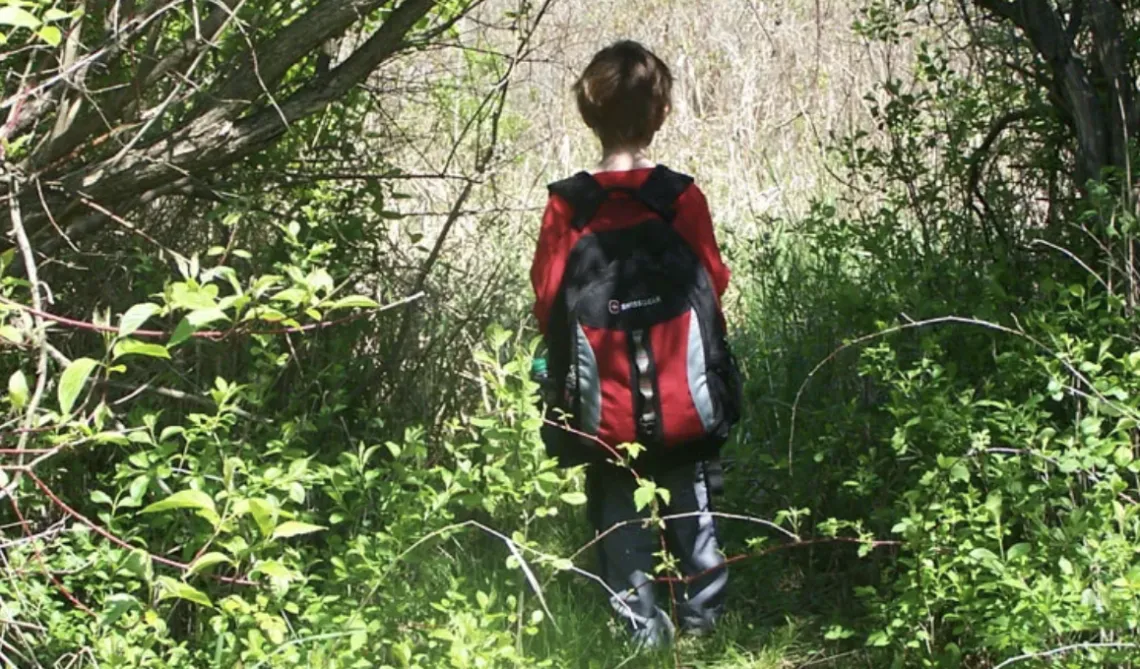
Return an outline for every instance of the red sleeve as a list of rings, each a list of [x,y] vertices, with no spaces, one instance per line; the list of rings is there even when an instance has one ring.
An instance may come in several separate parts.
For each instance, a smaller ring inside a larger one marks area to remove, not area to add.
[[[544,215],[535,254],[531,269],[531,280],[535,295],[534,313],[540,330],[545,336],[553,305],[560,287],[569,254],[575,242],[575,236],[568,223],[570,208],[561,198],[553,196],[549,199]]]
[[[721,259],[706,198],[696,185],[692,185],[680,197],[677,204],[677,216],[675,221],[678,231],[695,251],[711,277],[718,296],[722,297],[728,286],[731,273]]]

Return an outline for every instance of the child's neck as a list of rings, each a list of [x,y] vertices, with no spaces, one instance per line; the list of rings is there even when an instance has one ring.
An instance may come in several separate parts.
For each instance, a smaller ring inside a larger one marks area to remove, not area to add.
[[[598,166],[599,171],[626,171],[643,168],[654,167],[655,163],[645,156],[647,147],[622,147],[611,149],[604,149],[603,157]]]

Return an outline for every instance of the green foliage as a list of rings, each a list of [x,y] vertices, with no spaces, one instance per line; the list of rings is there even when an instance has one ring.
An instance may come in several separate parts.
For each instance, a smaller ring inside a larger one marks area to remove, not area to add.
[[[607,619],[604,593],[591,578],[579,472],[558,470],[540,445],[529,326],[517,322],[529,299],[502,213],[465,215],[463,247],[417,208],[477,209],[443,185],[414,189],[415,170],[396,157],[438,140],[443,174],[466,160],[479,181],[508,182],[485,163],[527,130],[528,116],[494,105],[519,61],[482,32],[466,44],[457,25],[443,32],[464,46],[429,85],[386,97],[360,85],[322,113],[295,119],[281,141],[192,176],[211,192],[208,200],[164,198],[134,231],[158,234],[161,252],[109,235],[41,268],[46,308],[74,321],[31,312],[30,282],[11,272],[15,249],[0,256],[0,364],[6,377],[3,523],[6,579],[0,579],[4,651],[18,666],[183,667],[549,667],[788,666],[788,659],[881,667],[983,667],[1065,646],[1049,667],[1128,666],[1139,634],[1140,354],[1137,350],[1136,204],[1129,173],[1116,169],[1082,183],[1070,122],[1053,98],[1018,77],[1041,64],[1007,25],[943,4],[874,0],[861,10],[854,32],[914,59],[866,93],[867,127],[832,139],[829,167],[839,179],[799,219],[762,221],[765,235],[751,238],[730,227],[725,242],[736,293],[729,305],[746,378],[747,419],[731,446],[724,510],[772,522],[720,525],[733,566],[731,612],[719,636],[636,658]],[[21,63],[61,62],[68,25],[106,31],[112,16],[74,14],[40,0],[0,5],[0,40]],[[256,3],[239,9],[233,26],[201,50],[201,81],[211,85],[247,55],[247,40],[269,40],[316,3]],[[152,146],[206,107],[186,74],[122,102],[113,120],[133,132],[142,111],[138,147]],[[321,55],[303,54],[236,122],[239,126],[321,79]],[[158,59],[173,53],[200,24],[189,3],[172,8],[145,40]],[[61,150],[92,167],[124,146],[100,119]],[[38,106],[34,120],[2,147],[10,161],[44,150],[58,120]],[[92,90],[119,91],[138,74],[133,54],[84,75]],[[670,493],[643,479],[633,500],[657,522]],[[465,14],[472,3],[448,1],[417,22],[417,32]],[[48,172],[30,202],[67,203]],[[537,9],[526,1],[504,16],[515,33]],[[419,63],[385,78],[422,80]],[[392,16],[390,7],[362,21],[370,31]],[[655,573],[675,577],[678,565],[661,555]],[[624,443],[618,451],[632,465],[643,447]],[[389,127],[391,113],[415,120],[406,128]]]
[[[1135,200],[1112,173],[1101,183],[1080,184],[1065,145],[1072,139],[1033,91],[1019,85],[999,63],[1009,45],[985,41],[969,52],[983,67],[966,69],[935,43],[920,42],[911,76],[890,79],[866,97],[877,128],[839,139],[833,152],[845,185],[802,220],[773,222],[773,238],[734,249],[735,265],[749,268],[743,285],[740,348],[748,367],[751,416],[735,453],[777,507],[810,508],[812,523],[796,517],[796,533],[824,534],[828,524],[851,523],[879,539],[901,541],[897,549],[833,557],[828,575],[854,596],[842,613],[808,608],[838,619],[828,637],[864,650],[875,666],[912,667],[995,666],[1006,659],[1072,646],[1049,666],[1116,666],[1135,658],[1140,614],[1134,594],[1138,540],[1136,438],[1140,404],[1135,367],[1135,271],[1126,249],[1133,243]],[[894,43],[928,34],[930,17],[913,3],[870,4],[857,28],[870,38]],[[978,144],[1009,111],[1025,105],[1033,110],[1025,126],[1004,126],[983,147]],[[787,569],[813,570],[814,564],[789,557]]]
[[[585,502],[574,472],[560,472],[545,455],[537,434],[541,421],[530,371],[531,350],[502,328],[493,328],[473,358],[483,401],[435,435],[410,427],[400,439],[342,447],[314,439],[315,416],[297,413],[290,402],[281,413],[251,412],[278,380],[259,371],[288,363],[279,341],[338,310],[375,307],[367,297],[339,295],[331,276],[307,254],[300,264],[281,265],[275,273],[245,277],[223,264],[205,268],[195,256],[178,261],[179,276],[168,279],[152,301],[134,305],[111,328],[99,314],[92,325],[104,350],[60,365],[46,381],[57,388],[60,411],[37,408],[31,449],[53,449],[39,471],[47,488],[67,499],[66,508],[23,478],[16,491],[26,518],[64,512],[62,529],[45,551],[36,538],[7,552],[15,569],[42,568],[63,573],[58,588],[78,595],[94,617],[52,594],[53,582],[0,584],[7,613],[47,631],[26,642],[26,651],[41,661],[62,657],[85,645],[101,667],[161,667],[554,666],[527,655],[525,642],[546,625],[539,573],[554,575],[573,565],[542,549],[543,521]],[[135,392],[127,404],[105,400],[108,378],[133,378],[160,362],[189,365],[219,337],[240,338],[255,362],[238,377],[215,377],[207,411],[184,411]],[[487,540],[498,542],[497,569],[474,575],[455,550]],[[13,419],[31,410],[27,376],[18,370],[10,376],[8,402]],[[7,309],[8,325],[30,342],[37,336],[19,308]],[[8,278],[4,286],[10,298],[27,287]],[[496,527],[515,528],[502,535],[472,535]],[[170,337],[141,326],[173,327]]]

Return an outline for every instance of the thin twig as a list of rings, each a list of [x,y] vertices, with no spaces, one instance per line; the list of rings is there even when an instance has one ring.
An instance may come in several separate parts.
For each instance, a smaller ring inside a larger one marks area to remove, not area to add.
[[[88,607],[60,582],[58,578],[48,570],[46,561],[37,543],[32,542],[31,547],[44,575],[48,577],[63,596],[79,609],[91,615],[95,615],[93,611]],[[29,537],[32,533],[31,528],[19,507],[15,495],[10,495],[8,499],[12,509],[24,532]],[[35,475],[28,472],[33,479]]]
[[[31,300],[35,309],[42,311],[42,305],[38,275],[34,254],[24,227],[20,209],[18,183],[14,175],[9,174],[8,182],[9,192],[11,196],[9,204],[12,227],[25,264],[25,269],[30,285]],[[36,372],[36,382],[35,389],[26,407],[22,431],[18,441],[17,450],[22,450],[26,448],[46,386],[48,361],[46,333],[43,317],[33,315],[35,327],[35,339],[39,348]],[[17,471],[11,482],[0,491],[0,500],[5,496],[14,495],[22,475]],[[18,464],[22,466],[25,461],[22,453],[18,458]]]
[[[1099,649],[1133,649],[1140,648],[1140,644],[1132,643],[1081,643],[1061,647],[1047,651],[1025,654],[1010,658],[997,665],[992,669],[1000,669],[1025,660],[1046,658],[1075,651]]]
[[[1095,278],[1100,285],[1107,290],[1111,290],[1107,282],[1094,270],[1075,254],[1071,251],[1058,245],[1042,239],[1034,239],[1030,245],[1042,245],[1057,251],[1068,257],[1079,265]]]
[[[684,513],[661,516],[655,520],[666,521],[705,516],[730,520],[737,520],[761,525],[774,530],[789,538],[795,543],[803,543],[802,538],[771,521],[760,518],[737,514],[709,511],[697,511]],[[634,524],[641,524],[652,521],[652,518],[637,518],[615,523],[578,549],[568,558],[573,560],[612,533],[624,527]]]
[[[803,381],[796,393],[791,412],[788,445],[789,473],[792,469],[797,413],[803,394],[810,382],[821,369],[833,361],[844,351],[902,331],[944,324],[970,325],[984,328],[1025,339],[1055,359],[1071,374],[1090,390],[1097,399],[1132,418],[1140,418],[1136,411],[1105,396],[1093,383],[1089,378],[1059,354],[1034,337],[1022,331],[985,320],[956,316],[947,316],[918,321],[914,321],[889,328],[857,338],[839,347],[814,367]]]
[[[248,330],[237,328],[225,331],[215,330],[194,332],[190,336],[194,338],[221,340],[233,335],[277,335],[317,331],[375,315],[420,300],[425,294],[421,292],[375,309],[332,320],[298,326],[266,330]],[[0,296],[0,303],[21,310],[67,327],[95,332],[115,334],[119,328],[60,316],[24,305]],[[133,332],[132,337],[169,339],[173,333],[165,331],[140,329]]]
[[[71,66],[61,71],[37,85],[13,95],[0,103],[0,111],[21,103],[26,99],[33,96],[59,82],[66,79],[79,70],[95,62],[116,48],[124,41],[133,35],[144,31],[149,24],[170,10],[181,4],[183,0],[173,0],[152,14],[146,17],[136,26],[124,26],[120,33],[112,37],[118,38],[112,43],[77,61]]]
[[[84,516],[61,500],[33,471],[27,471],[26,473],[47,497],[59,508],[88,527],[99,535],[118,546],[131,551],[142,550],[139,546],[132,545],[117,537]],[[190,565],[146,552],[148,558],[154,562],[185,571],[190,570]],[[211,574],[210,577],[221,582],[240,585],[255,585],[255,583],[247,578],[229,577]]]

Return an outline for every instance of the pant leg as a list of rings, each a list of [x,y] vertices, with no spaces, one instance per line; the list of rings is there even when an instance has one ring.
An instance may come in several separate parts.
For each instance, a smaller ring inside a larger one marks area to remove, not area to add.
[[[693,579],[683,587],[676,589],[678,600],[678,618],[683,628],[698,631],[710,631],[723,610],[728,574],[717,538],[704,464],[696,463],[671,468],[657,475],[656,482],[670,491],[670,504],[663,515],[671,515],[697,513],[699,515],[668,520],[666,524],[666,537],[670,551],[678,561],[684,577]]]
[[[665,644],[673,635],[673,626],[667,613],[658,606],[654,577],[655,553],[660,550],[659,529],[638,522],[625,525],[611,532],[597,543],[601,577],[615,594],[610,598],[616,615],[630,626],[637,641],[649,645]],[[609,464],[594,464],[587,469],[586,486],[588,500],[587,511],[596,533],[603,533],[623,521],[648,518],[649,510],[637,511],[634,501],[636,482],[629,471]]]

